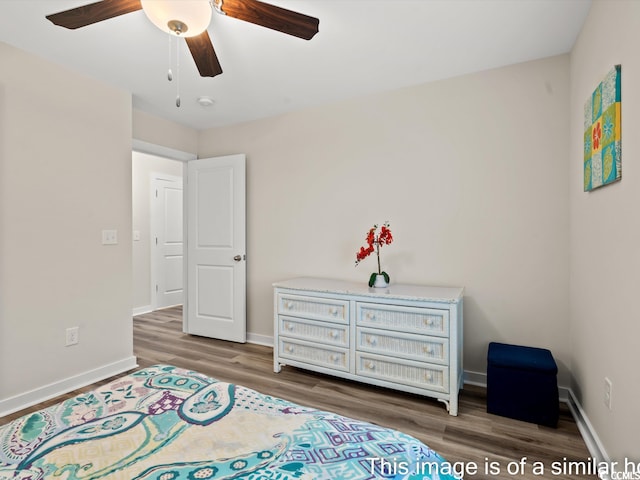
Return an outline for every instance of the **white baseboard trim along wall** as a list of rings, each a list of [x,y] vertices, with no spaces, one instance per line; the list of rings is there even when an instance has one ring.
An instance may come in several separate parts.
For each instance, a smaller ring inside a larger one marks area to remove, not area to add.
[[[604,448],[599,438],[587,416],[572,390],[568,388],[568,394],[567,404],[575,420],[587,447],[592,456],[599,464],[602,462],[610,464],[611,460]],[[604,480],[609,480],[609,475],[599,475]]]
[[[264,335],[249,333],[247,333],[247,342],[250,343],[256,344],[273,348],[273,336]]]
[[[144,314],[149,313],[153,311],[151,305],[146,305],[148,306],[135,307],[132,311],[132,316],[135,316]]]
[[[96,369],[85,372],[6,399],[0,401],[0,417],[7,415],[85,386],[122,373],[138,366],[136,357],[132,356]]]

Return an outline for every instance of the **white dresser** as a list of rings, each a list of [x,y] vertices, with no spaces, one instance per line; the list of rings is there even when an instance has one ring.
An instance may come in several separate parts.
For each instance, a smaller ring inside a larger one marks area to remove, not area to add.
[[[288,365],[368,383],[436,398],[444,403],[451,415],[458,415],[458,395],[463,379],[462,345],[463,337],[463,288],[435,287],[412,285],[392,284],[385,288],[370,288],[365,284],[315,278],[297,278],[274,284],[274,372],[279,373],[282,366]]]

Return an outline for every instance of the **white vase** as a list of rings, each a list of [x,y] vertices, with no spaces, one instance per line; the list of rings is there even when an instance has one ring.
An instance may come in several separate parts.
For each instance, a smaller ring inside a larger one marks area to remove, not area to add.
[[[384,275],[380,274],[376,274],[375,283],[374,281],[373,287],[376,288],[383,288],[388,286],[388,282],[385,279]]]

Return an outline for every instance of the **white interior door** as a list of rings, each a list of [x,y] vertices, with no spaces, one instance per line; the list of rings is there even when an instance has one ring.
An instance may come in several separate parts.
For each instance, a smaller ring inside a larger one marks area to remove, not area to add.
[[[184,314],[184,328],[186,333],[239,342],[246,342],[246,296],[245,165],[245,154],[189,161],[187,165],[187,301]]]
[[[157,309],[183,304],[183,181],[178,177],[154,175],[152,179],[152,244],[152,308]]]

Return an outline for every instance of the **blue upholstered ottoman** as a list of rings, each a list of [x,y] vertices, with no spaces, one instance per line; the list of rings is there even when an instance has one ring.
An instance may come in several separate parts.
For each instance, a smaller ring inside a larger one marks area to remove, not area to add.
[[[492,342],[489,344],[488,355],[487,386],[487,412],[507,417],[556,428],[559,414],[559,403],[557,381],[557,365],[550,351],[545,349]]]

